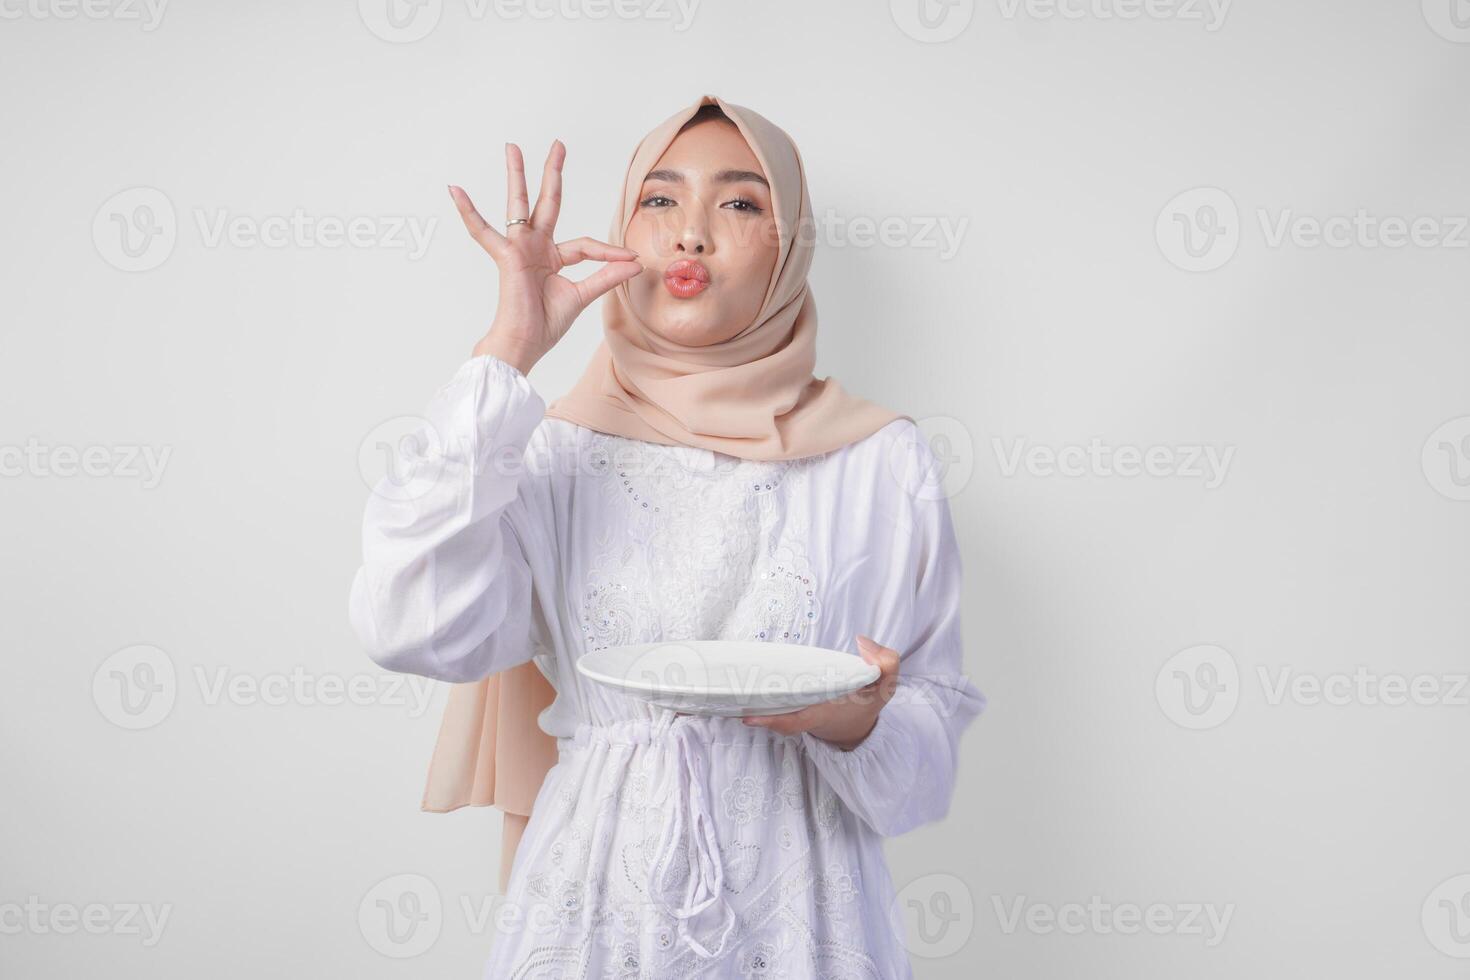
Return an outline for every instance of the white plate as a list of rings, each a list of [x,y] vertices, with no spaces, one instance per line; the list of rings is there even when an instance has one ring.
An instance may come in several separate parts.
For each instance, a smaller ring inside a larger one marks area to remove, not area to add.
[[[881,671],[855,654],[796,644],[729,641],[687,641],[623,646],[585,653],[576,663],[577,670],[590,679],[661,707],[692,714],[731,716],[786,713],[848,694],[877,680]]]

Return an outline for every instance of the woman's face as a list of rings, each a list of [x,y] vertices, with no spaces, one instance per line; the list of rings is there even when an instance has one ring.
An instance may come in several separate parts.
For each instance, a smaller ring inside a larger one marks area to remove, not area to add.
[[[624,245],[638,252],[645,271],[627,283],[633,310],[648,328],[667,340],[687,346],[707,346],[729,339],[756,320],[780,250],[769,185],[755,156],[733,123],[711,118],[686,129],[674,139],[642,183],[638,204],[627,228]]]

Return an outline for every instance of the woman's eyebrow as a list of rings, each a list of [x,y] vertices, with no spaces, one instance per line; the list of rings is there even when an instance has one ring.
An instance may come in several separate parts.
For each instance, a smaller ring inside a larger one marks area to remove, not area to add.
[[[713,178],[715,182],[724,183],[754,182],[766,186],[769,190],[769,183],[763,175],[753,171],[734,169],[725,169],[716,173]],[[684,175],[679,171],[667,169],[658,169],[649,172],[645,177],[645,181],[656,180],[679,184],[684,183]]]
[[[725,169],[714,175],[715,182],[724,183],[755,182],[765,186],[769,189],[769,184],[765,177],[758,173],[746,170]]]

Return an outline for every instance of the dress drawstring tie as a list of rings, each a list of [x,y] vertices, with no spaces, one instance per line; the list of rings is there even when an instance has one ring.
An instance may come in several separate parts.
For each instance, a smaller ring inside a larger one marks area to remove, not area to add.
[[[689,857],[689,875],[683,902],[679,907],[656,896],[655,900],[661,909],[678,920],[678,936],[700,957],[712,959],[721,955],[736,921],[735,912],[723,895],[724,869],[710,811],[711,796],[707,782],[709,767],[706,744],[686,721],[694,716],[670,715],[671,721],[659,727],[671,730],[676,756],[673,772],[675,782],[674,807],[666,816],[658,847],[658,856],[652,867],[649,879],[649,895],[661,896],[669,864],[677,856],[687,827],[688,835],[685,850]],[[717,903],[722,907],[726,921],[714,950],[704,947],[689,931],[689,920]]]

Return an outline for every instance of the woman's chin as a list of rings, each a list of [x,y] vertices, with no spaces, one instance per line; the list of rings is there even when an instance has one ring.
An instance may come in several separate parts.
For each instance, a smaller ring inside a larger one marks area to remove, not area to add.
[[[718,323],[711,323],[707,315],[702,317],[696,308],[678,310],[676,314],[655,315],[645,321],[649,329],[665,340],[688,347],[707,346],[721,342],[738,332],[738,328],[732,329]]]

